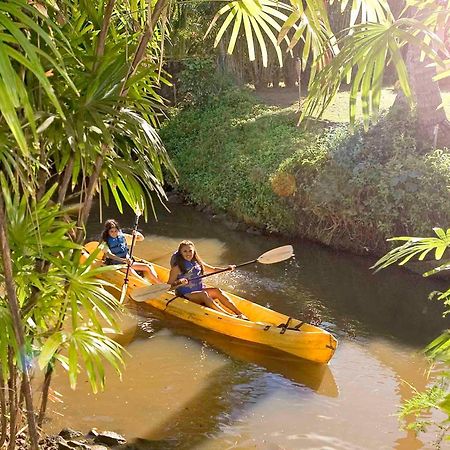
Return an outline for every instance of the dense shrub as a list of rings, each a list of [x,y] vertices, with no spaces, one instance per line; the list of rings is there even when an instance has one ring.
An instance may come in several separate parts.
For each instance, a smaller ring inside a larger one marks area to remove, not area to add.
[[[192,109],[181,111],[166,123],[162,131],[163,139],[180,175],[180,186],[194,202],[204,204],[226,212],[247,223],[274,231],[307,237],[335,247],[354,251],[380,253],[386,250],[386,238],[396,235],[420,235],[428,232],[434,226],[446,227],[450,221],[450,154],[441,150],[429,151],[416,148],[414,119],[403,112],[384,115],[367,133],[360,128],[352,131],[345,125],[326,127],[317,122],[307,131],[297,128],[294,111],[260,105],[248,91],[227,90],[216,104],[200,109]]]
[[[184,61],[184,67],[179,76],[179,93],[181,97],[181,104],[202,107],[219,99],[224,92],[232,86],[232,78],[226,74],[218,74],[214,61],[210,58],[196,58],[192,57]]]

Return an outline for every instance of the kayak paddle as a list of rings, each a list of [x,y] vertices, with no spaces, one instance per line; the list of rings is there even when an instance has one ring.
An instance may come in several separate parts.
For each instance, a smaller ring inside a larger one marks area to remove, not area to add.
[[[136,239],[137,232],[138,228],[138,224],[141,213],[141,212],[138,206],[136,209],[136,213],[135,222],[132,233],[132,240],[131,245],[129,251],[129,257],[132,258],[133,251]],[[120,301],[119,299],[120,304],[122,304],[125,298],[128,286],[128,280],[129,282],[128,275],[129,277],[130,268],[132,264],[132,259],[128,263],[125,277],[121,292]]]
[[[241,267],[255,263],[268,264],[272,264],[284,261],[294,256],[294,253],[292,245],[285,245],[265,252],[256,259],[236,265],[235,268]],[[146,287],[135,289],[130,295],[133,300],[137,302],[143,302],[151,298],[154,298],[174,288],[171,284],[165,283],[167,284],[157,284]],[[220,270],[197,277],[188,281],[194,281],[231,270],[231,268],[225,268]]]

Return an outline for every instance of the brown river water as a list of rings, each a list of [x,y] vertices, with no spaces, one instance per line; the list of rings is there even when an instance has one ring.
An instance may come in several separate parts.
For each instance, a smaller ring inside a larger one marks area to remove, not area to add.
[[[171,255],[182,239],[193,239],[203,259],[214,265],[234,264],[253,259],[271,248],[293,243],[296,259],[270,266],[257,265],[214,277],[212,283],[254,301],[299,319],[303,312],[311,307],[320,312],[323,327],[334,333],[339,341],[338,351],[327,366],[316,365],[207,331],[155,311],[145,304],[131,304],[121,319],[123,334],[117,338],[126,348],[126,368],[121,381],[114,371],[107,369],[107,386],[104,392],[95,395],[90,392],[87,381],[81,377],[75,392],[69,389],[66,374],[60,369],[56,374],[53,385],[55,401],[50,404],[47,431],[56,432],[66,425],[85,432],[92,428],[117,431],[143,449],[192,449],[207,450],[240,449],[276,450],[283,449],[410,449],[431,448],[436,435],[432,432],[415,437],[413,433],[400,429],[396,415],[400,403],[411,396],[412,389],[424,389],[436,375],[427,373],[427,365],[419,350],[449,324],[441,318],[442,304],[426,300],[429,291],[447,288],[446,283],[428,280],[395,268],[374,274],[369,268],[375,260],[343,254],[311,243],[277,237],[257,236],[232,230],[187,206],[171,205],[172,213],[161,211],[157,220],[139,224],[147,239],[136,245],[136,254],[167,266]],[[119,218],[122,226],[133,226],[133,214],[121,215],[109,212],[108,217]],[[94,240],[103,228],[94,216],[87,232]]]

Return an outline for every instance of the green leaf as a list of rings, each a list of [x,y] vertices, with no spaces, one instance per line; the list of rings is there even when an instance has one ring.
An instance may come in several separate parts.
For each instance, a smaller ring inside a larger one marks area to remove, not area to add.
[[[41,350],[38,360],[39,367],[43,370],[49,363],[52,359],[59,348],[64,341],[64,334],[61,332],[56,332],[51,336],[47,339]]]
[[[229,43],[227,51],[228,54],[232,54],[237,40],[240,27],[242,20],[242,15],[243,17],[242,11],[238,10],[236,13],[232,32]]]

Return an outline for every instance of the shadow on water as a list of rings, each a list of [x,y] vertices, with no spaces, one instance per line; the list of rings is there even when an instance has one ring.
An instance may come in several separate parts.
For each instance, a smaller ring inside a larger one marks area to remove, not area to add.
[[[268,347],[250,343],[204,329],[166,314],[149,306],[140,304],[134,311],[142,317],[154,317],[159,318],[156,322],[163,323],[175,334],[192,338],[230,357],[235,361],[257,366],[264,369],[269,373],[280,376],[296,384],[310,389],[320,395],[336,397],[340,394],[329,365],[317,364],[298,358],[291,357]]]
[[[393,439],[399,435],[393,417],[398,402],[409,395],[400,384],[400,379],[411,380],[411,386],[427,384],[416,372],[423,369],[421,362],[412,363],[411,354],[440,332],[447,324],[441,317],[442,304],[426,301],[429,291],[446,289],[447,284],[422,278],[394,268],[375,274],[369,269],[375,260],[334,251],[312,243],[273,236],[257,236],[232,230],[190,207],[172,204],[173,214],[159,212],[159,222],[140,223],[146,239],[136,246],[136,255],[168,266],[170,257],[181,239],[193,239],[204,260],[216,266],[247,261],[274,247],[294,243],[296,260],[266,266],[258,265],[215,277],[212,283],[245,298],[297,318],[301,318],[306,308],[313,307],[319,311],[325,327],[337,335],[342,343],[331,365],[339,382],[339,390],[329,367],[316,365],[275,355],[266,349],[216,334],[135,304],[138,327],[129,347],[135,362],[140,356],[146,362],[133,364],[135,369],[130,386],[136,389],[135,398],[126,393],[140,407],[126,411],[136,411],[127,423],[120,405],[118,422],[134,429],[130,435],[143,438],[127,445],[127,449],[209,448],[207,441],[216,439],[222,444],[228,439],[227,425],[236,427],[234,438],[247,439],[245,426],[256,428],[255,410],[263,417],[269,417],[275,403],[283,407],[271,417],[279,417],[283,426],[261,424],[258,436],[250,434],[262,448],[266,448],[265,432],[276,434],[286,424],[294,437],[302,430],[308,436],[337,437],[355,445],[341,448],[393,448]],[[106,217],[118,217],[123,227],[133,223],[133,213],[122,216],[111,210]],[[91,223],[88,232],[97,237],[102,225]],[[291,441],[281,448],[302,448]],[[109,420],[109,402],[104,413]],[[153,405],[154,410],[145,410],[148,404]],[[143,408],[148,420],[143,419]]]
[[[137,440],[140,446],[137,448],[153,448],[141,446],[158,444],[163,446],[155,448],[177,448],[194,449],[220,431],[221,427],[230,423],[234,415],[232,410],[237,410],[236,399],[228,393],[235,391],[239,386],[251,384],[253,379],[257,374],[244,371],[236,364],[231,362],[211,373],[209,377],[210,382],[204,389],[186,403],[177,405],[176,410],[146,436]],[[249,397],[242,397],[242,403],[255,402],[260,393],[254,393]],[[242,404],[238,405],[242,408]]]
[[[143,433],[140,437],[125,445],[118,447],[122,450],[173,449],[196,449],[222,432],[222,428],[236,422],[246,408],[256,404],[278,386],[281,381],[272,378],[281,376],[289,382],[293,382],[306,398],[314,393],[335,397],[339,394],[329,367],[283,357],[276,352],[272,353],[265,348],[244,345],[235,339],[229,339],[212,332],[207,332],[168,316],[146,305],[141,305],[133,310],[139,315],[140,329],[136,335],[136,339],[146,339],[159,332],[165,325],[179,336],[184,336],[197,342],[206,354],[209,346],[226,355],[228,362],[208,374],[208,383],[201,391],[184,403],[178,403],[173,413],[156,426]]]
[[[448,322],[442,316],[443,308],[440,302],[427,300],[431,291],[448,289],[446,283],[439,280],[429,280],[417,275],[395,267],[376,273],[369,267],[375,263],[374,259],[342,254],[325,249],[318,249],[312,245],[296,244],[296,249],[301,268],[297,279],[299,284],[306,287],[320,302],[330,314],[337,328],[351,333],[352,323],[356,321],[355,330],[357,334],[391,336],[406,344],[422,346],[448,326]]]

